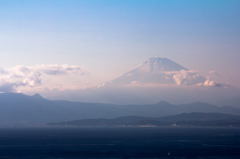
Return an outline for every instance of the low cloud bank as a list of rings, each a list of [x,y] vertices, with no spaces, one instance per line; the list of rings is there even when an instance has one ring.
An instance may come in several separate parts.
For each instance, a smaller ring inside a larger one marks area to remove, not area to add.
[[[200,75],[199,75],[197,71],[189,70],[183,70],[179,71],[166,72],[164,73],[169,76],[167,76],[168,79],[173,78],[176,83],[176,84],[180,86],[181,85],[192,85],[201,86],[216,87],[220,87],[224,86],[224,85],[217,82],[213,80],[211,80]],[[169,77],[170,74],[173,77]],[[214,73],[216,74],[215,71]]]
[[[217,87],[221,87],[225,85],[226,84],[221,84],[215,81],[214,78],[210,78],[202,76],[198,74],[198,71],[190,70],[182,70],[178,71],[167,71],[155,73],[149,72],[145,73],[139,72],[141,73],[131,74],[126,74],[118,78],[111,81],[105,83],[100,86],[135,86],[139,86],[144,85],[142,86],[151,85],[156,85],[156,84],[164,86],[164,85],[169,86],[173,85],[182,86],[198,86]]]
[[[48,65],[28,66],[23,66],[19,65],[21,66],[16,66],[12,68],[5,68],[7,69],[0,68],[0,92],[8,92],[15,91],[17,87],[21,86],[25,86],[34,87],[40,85],[42,81],[42,77],[44,74],[53,76],[70,74],[74,73],[76,74],[83,75],[87,72],[78,66],[72,65]]]

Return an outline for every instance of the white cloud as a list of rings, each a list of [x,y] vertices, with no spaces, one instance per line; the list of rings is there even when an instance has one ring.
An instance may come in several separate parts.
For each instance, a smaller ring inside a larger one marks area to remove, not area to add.
[[[219,83],[212,80],[207,79],[204,83],[204,86],[215,87],[221,87],[224,85],[219,84]]]
[[[12,68],[5,68],[7,69],[0,68],[0,92],[7,92],[14,91],[17,87],[21,86],[25,86],[34,87],[40,85],[41,85],[42,79],[42,75],[47,74],[45,75],[50,75],[54,76],[59,75],[65,75],[74,73],[76,74],[83,75],[87,72],[83,70],[79,66],[71,65],[48,65],[28,66],[23,66],[19,65]]]
[[[166,75],[172,75],[172,77],[175,81],[177,85],[194,85],[199,86],[216,87],[221,87],[224,85],[212,80],[211,80],[208,78],[204,77],[200,75],[199,75],[197,71],[189,70],[183,70],[179,71],[165,72]],[[209,71],[209,74],[212,74],[220,76],[219,74],[218,74],[214,71]]]
[[[165,72],[166,75],[172,75],[172,77],[175,81],[177,85],[196,85],[200,83],[203,83],[206,79],[202,76],[199,75],[197,71],[189,70],[180,70],[182,71],[177,71]]]

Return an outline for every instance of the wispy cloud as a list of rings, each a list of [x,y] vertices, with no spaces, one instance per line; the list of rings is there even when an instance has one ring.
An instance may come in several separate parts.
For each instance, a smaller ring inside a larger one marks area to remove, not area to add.
[[[214,75],[220,76],[220,74],[215,71],[210,71],[207,73]]]
[[[40,85],[42,81],[42,77],[44,74],[49,75],[55,76],[59,75],[76,74],[83,75],[87,73],[83,69],[78,66],[72,65],[58,65],[54,64],[56,65],[47,65],[29,66],[25,66],[19,65],[12,68],[5,68],[7,69],[0,68],[0,92],[9,92],[14,91],[17,87],[22,86],[27,86],[34,87]]]

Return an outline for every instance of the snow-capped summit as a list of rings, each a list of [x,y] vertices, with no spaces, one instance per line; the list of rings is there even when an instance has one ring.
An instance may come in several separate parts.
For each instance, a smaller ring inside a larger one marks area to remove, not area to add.
[[[124,85],[145,84],[169,84],[186,85],[190,85],[195,84],[202,83],[205,81],[205,77],[199,76],[196,72],[190,71],[184,67],[166,58],[154,58],[154,57],[149,59],[149,60],[144,62],[132,70],[117,78],[104,84],[111,85]]]
[[[174,71],[187,70],[187,69],[180,65],[166,58],[153,58],[155,57],[151,58],[147,61],[144,62],[128,73],[142,72],[149,73],[161,73],[170,71]]]

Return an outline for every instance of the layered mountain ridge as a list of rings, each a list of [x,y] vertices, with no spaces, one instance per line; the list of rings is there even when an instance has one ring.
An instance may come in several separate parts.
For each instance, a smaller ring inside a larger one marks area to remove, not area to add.
[[[18,93],[0,93],[0,126],[19,125],[19,126],[23,125],[24,126],[28,125],[45,124],[51,122],[58,122],[74,120],[82,119],[97,118],[114,118],[124,116],[131,116],[154,117],[160,117],[170,115],[174,115],[184,113],[198,112],[207,113],[222,113],[227,114],[240,115],[240,109],[231,107],[218,107],[210,104],[197,102],[197,103],[175,105],[165,102],[160,102],[156,104],[132,105],[117,105],[113,104],[93,103],[87,103],[77,102],[49,100],[41,97],[40,95],[30,96]]]

